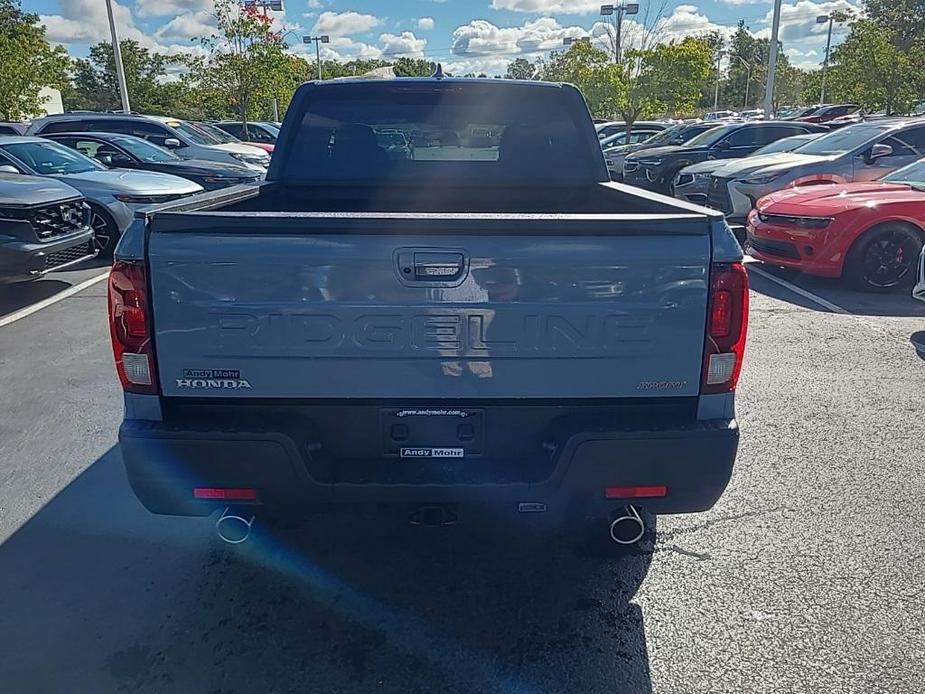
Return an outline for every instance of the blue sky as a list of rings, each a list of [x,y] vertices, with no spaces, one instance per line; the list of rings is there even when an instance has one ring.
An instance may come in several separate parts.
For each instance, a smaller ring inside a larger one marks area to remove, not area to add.
[[[287,36],[294,52],[306,50],[297,37],[306,33],[330,35],[332,41],[325,46],[325,58],[423,56],[440,62],[456,74],[468,72],[502,73],[510,61],[521,56],[534,59],[562,46],[563,38],[589,36],[603,45],[608,30],[599,16],[600,0],[300,0],[288,0],[284,12],[274,15],[277,26],[293,32]],[[147,47],[169,53],[194,48],[191,38],[211,34],[213,0],[114,0],[116,18],[122,37],[137,39]],[[657,28],[654,34],[660,41],[700,34],[716,29],[730,33],[741,18],[757,36],[769,36],[772,2],[763,0],[716,0],[690,1],[640,0],[640,21],[648,14],[648,26]],[[66,46],[73,56],[85,55],[90,44],[109,39],[104,0],[23,0],[25,9],[38,13],[46,25],[49,39]],[[781,39],[791,62],[802,67],[819,67],[824,50],[825,26],[816,24],[815,17],[835,9],[858,9],[859,0],[785,0],[782,9]],[[634,20],[626,20],[623,33],[631,37],[640,29]],[[832,43],[841,39],[841,32],[837,28]]]

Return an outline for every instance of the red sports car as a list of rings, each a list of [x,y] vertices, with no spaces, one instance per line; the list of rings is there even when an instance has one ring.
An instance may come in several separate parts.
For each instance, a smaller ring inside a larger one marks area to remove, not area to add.
[[[895,171],[875,182],[840,184],[822,184],[788,188],[762,197],[749,215],[747,226],[749,255],[771,264],[796,268],[808,274],[829,277],[845,277],[857,288],[874,291],[908,288],[915,280],[917,260],[925,239],[925,158]]]

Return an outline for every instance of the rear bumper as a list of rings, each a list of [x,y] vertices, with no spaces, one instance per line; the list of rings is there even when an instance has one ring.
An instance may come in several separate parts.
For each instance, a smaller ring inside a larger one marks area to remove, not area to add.
[[[429,484],[321,483],[311,476],[305,460],[312,455],[292,435],[278,431],[243,431],[179,429],[159,422],[125,420],[120,429],[119,440],[128,477],[135,494],[150,512],[175,515],[207,515],[226,502],[199,502],[192,497],[194,487],[257,488],[259,503],[269,508],[297,512],[311,504],[363,502],[458,503],[496,503],[515,511],[520,503],[541,503],[554,514],[576,504],[614,507],[624,501],[605,499],[605,487],[665,485],[668,489],[666,497],[633,500],[654,513],[681,513],[708,510],[722,494],[731,476],[739,438],[736,420],[697,421],[674,429],[580,431],[570,435],[555,456],[551,475],[536,483]],[[402,460],[391,460],[388,465],[403,465]],[[451,464],[465,466],[466,459]]]

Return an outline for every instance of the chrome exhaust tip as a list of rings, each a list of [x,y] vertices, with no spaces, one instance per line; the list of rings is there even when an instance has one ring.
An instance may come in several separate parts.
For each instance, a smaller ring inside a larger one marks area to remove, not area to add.
[[[216,531],[219,538],[226,543],[234,545],[243,543],[249,538],[255,518],[254,514],[239,515],[228,506],[222,512],[221,516],[216,522]]]
[[[610,537],[615,543],[623,545],[629,545],[634,544],[642,538],[645,532],[645,525],[637,509],[633,505],[629,505],[617,511],[610,525]]]

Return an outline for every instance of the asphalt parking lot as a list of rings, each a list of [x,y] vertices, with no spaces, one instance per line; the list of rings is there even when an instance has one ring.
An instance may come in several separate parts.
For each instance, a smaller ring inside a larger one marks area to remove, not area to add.
[[[336,514],[286,533],[261,532],[238,552],[218,545],[209,520],[149,516],[129,492],[114,439],[122,409],[109,346],[103,281],[25,316],[22,310],[103,273],[102,267],[74,270],[0,296],[0,690],[12,692],[669,692],[920,692],[925,678],[925,504],[921,395],[925,363],[917,358],[908,337],[925,326],[925,305],[899,295],[875,296],[749,263],[753,291],[748,355],[737,402],[743,439],[732,485],[708,514],[658,518],[655,535],[631,553],[599,553],[523,527],[497,531],[462,523],[452,528],[416,528],[376,517]]]

